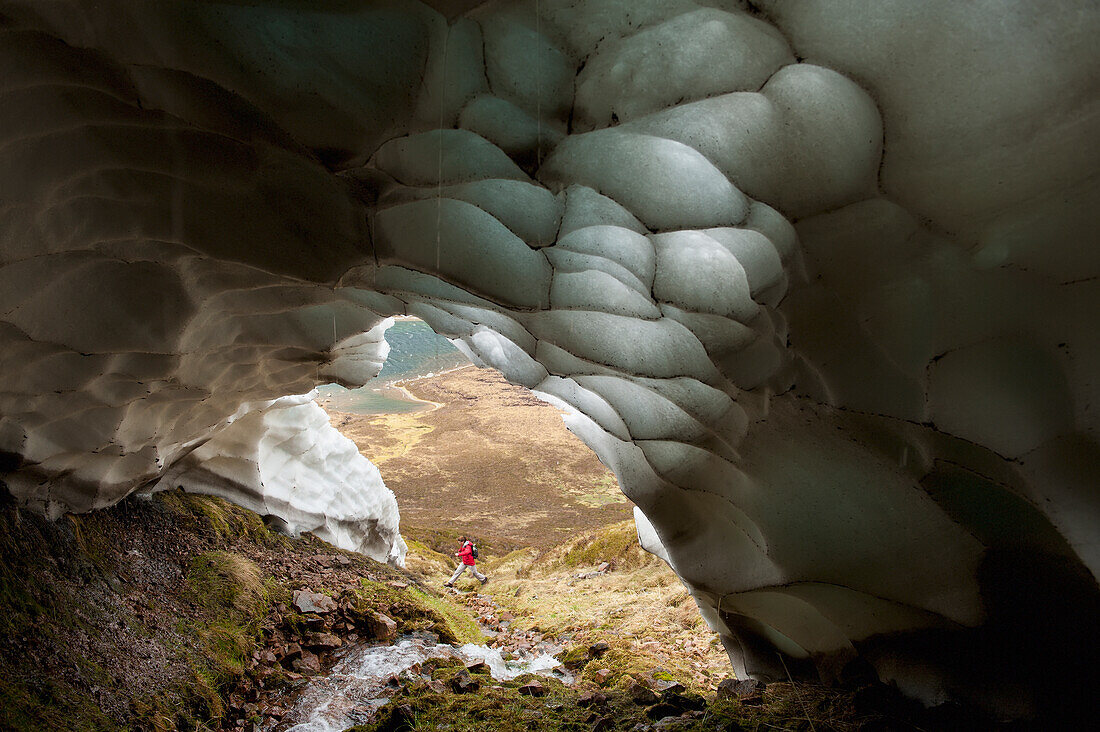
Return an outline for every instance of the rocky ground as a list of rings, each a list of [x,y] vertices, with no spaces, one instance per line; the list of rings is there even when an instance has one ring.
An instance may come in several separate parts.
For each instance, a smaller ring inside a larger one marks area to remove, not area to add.
[[[390,699],[369,722],[349,732],[401,732],[419,730],[542,732],[569,730],[652,732],[659,730],[707,731],[763,730],[868,730],[983,729],[990,724],[974,718],[959,718],[955,709],[942,716],[922,710],[880,684],[840,690],[806,683],[763,683],[726,676],[714,686],[682,683],[675,674],[643,657],[628,672],[614,656],[617,645],[613,634],[587,645],[575,643],[580,637],[556,628],[528,627],[490,595],[474,591],[454,591],[455,596],[475,612],[479,623],[492,638],[489,644],[505,650],[505,658],[545,652],[557,652],[570,676],[566,681],[528,674],[508,681],[494,681],[486,664],[452,658],[434,659],[390,679]]]
[[[280,717],[279,699],[307,676],[323,672],[341,645],[388,638],[399,632],[430,631],[454,643],[480,639],[474,620],[435,593],[417,586],[419,579],[354,553],[339,550],[309,535],[293,540],[267,530],[259,516],[219,499],[173,492],[156,495],[152,500],[130,499],[110,509],[52,522],[17,508],[0,487],[0,705],[0,730],[241,729]]]
[[[454,653],[425,661],[384,681],[386,703],[360,730],[572,730],[981,729],[978,720],[929,716],[880,685],[834,690],[810,684],[760,684],[730,680],[704,625],[690,619],[683,588],[660,562],[642,553],[620,524],[590,532],[548,550],[524,549],[480,563],[491,578],[486,587],[464,578],[453,591],[441,587],[451,559],[413,541],[408,571],[400,571],[306,536],[292,540],[267,530],[260,517],[218,499],[172,492],[52,523],[18,509],[5,497],[0,513],[0,730],[286,730],[289,710],[345,656],[364,647],[388,649],[395,639],[426,635],[450,644],[489,643],[507,659],[555,652],[569,676],[565,681],[528,675],[496,682],[482,663],[463,661]]]

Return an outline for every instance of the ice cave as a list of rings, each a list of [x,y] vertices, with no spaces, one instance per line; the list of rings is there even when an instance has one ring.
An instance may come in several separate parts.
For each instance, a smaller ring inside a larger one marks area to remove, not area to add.
[[[742,678],[875,676],[930,704],[956,700],[1015,717],[1041,713],[1077,683],[1086,688],[1100,648],[1100,408],[1100,182],[1097,4],[929,0],[522,0],[260,0],[9,1],[0,4],[0,466],[7,489],[23,504],[53,516],[108,506],[133,493],[179,485],[216,494],[385,561],[402,562],[396,503],[371,466],[304,395],[321,383],[361,384],[381,368],[390,316],[417,315],[471,356],[568,412],[567,424],[614,472],[634,505],[639,534],[681,577]]]

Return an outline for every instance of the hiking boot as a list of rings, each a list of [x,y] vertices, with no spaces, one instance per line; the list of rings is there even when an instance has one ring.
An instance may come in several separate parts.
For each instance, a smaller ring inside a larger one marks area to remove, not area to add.
[[[486,585],[489,580],[489,579],[487,576],[481,580],[482,585]]]

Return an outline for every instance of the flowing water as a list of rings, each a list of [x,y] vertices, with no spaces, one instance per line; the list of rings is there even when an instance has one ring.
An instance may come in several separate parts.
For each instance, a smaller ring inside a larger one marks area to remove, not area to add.
[[[419,674],[418,664],[429,658],[452,656],[469,663],[481,660],[488,664],[493,678],[499,681],[509,680],[525,673],[532,673],[559,678],[568,683],[572,681],[568,674],[560,670],[560,663],[553,655],[543,652],[505,661],[498,649],[472,644],[456,647],[439,643],[431,636],[414,635],[401,639],[393,645],[353,647],[343,653],[328,676],[313,678],[295,694],[288,712],[280,723],[267,729],[283,732],[337,732],[368,721],[373,712],[383,705],[397,688],[386,684],[392,677],[408,673],[427,681],[429,676]]]
[[[334,384],[318,387],[318,401],[327,408],[360,414],[401,413],[423,408],[424,404],[410,399],[400,390],[392,387],[394,381],[427,376],[468,364],[468,359],[446,338],[437,334],[423,321],[415,319],[402,319],[385,331],[385,338],[390,347],[390,353],[379,374],[362,387],[350,390]]]

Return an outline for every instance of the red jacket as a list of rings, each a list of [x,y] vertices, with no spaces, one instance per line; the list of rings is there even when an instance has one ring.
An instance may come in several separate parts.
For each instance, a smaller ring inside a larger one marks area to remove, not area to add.
[[[473,566],[477,563],[472,556],[473,547],[471,541],[466,541],[461,548],[458,554],[463,564]]]

